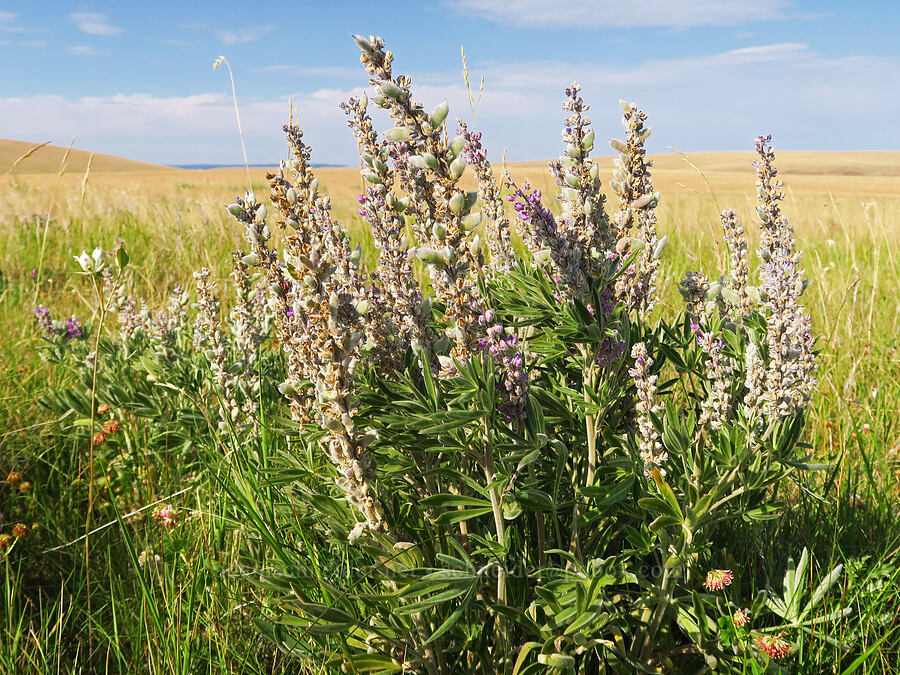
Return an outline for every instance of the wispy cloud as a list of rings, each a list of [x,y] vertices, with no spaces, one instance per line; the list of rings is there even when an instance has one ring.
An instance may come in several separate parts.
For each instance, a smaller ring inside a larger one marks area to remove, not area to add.
[[[87,34],[109,36],[118,35],[124,32],[123,28],[110,24],[107,15],[101,13],[79,12],[69,14],[69,17],[76,25],[79,31]]]
[[[354,79],[358,81],[365,80],[365,71],[361,68],[334,66],[327,66],[317,67],[280,64],[250,68],[250,72],[258,74],[280,74],[304,76],[318,76],[339,79]]]
[[[530,27],[585,28],[593,29],[662,27],[681,29],[697,26],[731,26],[787,18],[787,10],[791,4],[786,0],[680,0],[676,3],[669,0],[643,0],[639,3],[632,0],[568,0],[564,4],[545,0],[447,0],[446,4],[467,15],[474,15],[506,25]]]
[[[17,23],[19,16],[17,13],[6,11],[0,11],[0,32],[32,32],[31,30],[17,25]]]
[[[276,29],[276,26],[269,25],[243,29],[234,31],[230,30],[217,30],[216,33],[220,41],[225,45],[232,45],[256,41]]]
[[[78,55],[87,56],[93,56],[102,54],[104,52],[93,47],[89,45],[76,45],[71,47],[70,47],[69,51],[74,54]]]

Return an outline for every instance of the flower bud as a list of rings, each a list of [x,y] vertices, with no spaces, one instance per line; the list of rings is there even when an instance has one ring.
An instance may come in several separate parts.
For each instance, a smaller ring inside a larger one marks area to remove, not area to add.
[[[267,208],[265,204],[261,204],[257,207],[254,220],[258,223],[263,223],[267,216]]]
[[[357,109],[358,109],[360,113],[365,113],[368,105],[368,96],[364,90],[360,95],[358,99]]]

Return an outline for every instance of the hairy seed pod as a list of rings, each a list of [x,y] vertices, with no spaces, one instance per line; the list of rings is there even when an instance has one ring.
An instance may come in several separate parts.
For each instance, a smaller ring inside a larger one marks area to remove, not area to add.
[[[388,141],[399,142],[409,140],[412,131],[407,127],[393,127],[384,132],[384,136]]]
[[[451,213],[456,214],[461,212],[464,206],[465,201],[465,197],[461,192],[457,192],[450,198],[448,203],[448,207]]]
[[[394,100],[394,101],[401,102],[405,100],[406,96],[404,91],[392,81],[388,80],[381,80],[378,84],[379,87],[384,96]]]
[[[449,112],[449,107],[447,102],[443,101],[435,108],[431,116],[431,124],[434,129],[438,129],[446,118]]]
[[[628,154],[628,149],[626,143],[618,139],[610,138],[609,143],[612,148],[618,152],[622,154]]]
[[[449,149],[451,153],[454,158],[458,156],[465,146],[465,139],[462,135],[458,135],[451,141],[449,145]]]
[[[481,223],[482,219],[482,215],[480,212],[476,212],[463,217],[460,221],[460,226],[462,230],[468,232],[477,228]]]

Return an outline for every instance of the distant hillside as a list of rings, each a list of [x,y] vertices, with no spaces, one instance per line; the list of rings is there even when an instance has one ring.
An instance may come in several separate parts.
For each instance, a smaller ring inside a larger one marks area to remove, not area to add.
[[[55,145],[48,145],[39,149],[17,166],[13,172],[15,175],[26,174],[57,173],[66,148]],[[133,160],[106,154],[96,153],[91,166],[91,172],[116,172],[169,170],[169,167]],[[18,159],[40,143],[34,142],[0,139],[0,175],[6,174]],[[67,163],[67,173],[83,173],[86,168],[91,152],[72,148]]]

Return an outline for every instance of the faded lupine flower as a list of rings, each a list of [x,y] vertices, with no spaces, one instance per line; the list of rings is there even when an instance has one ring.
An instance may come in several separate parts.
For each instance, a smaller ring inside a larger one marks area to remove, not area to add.
[[[737,609],[732,616],[732,621],[735,626],[741,628],[746,626],[749,622],[750,618],[750,614],[748,609]]]
[[[154,313],[147,326],[148,336],[158,353],[165,359],[172,359],[175,355],[175,341],[184,328],[189,295],[179,283],[172,287],[165,309]]]
[[[765,392],[766,370],[757,346],[750,338],[745,348],[745,387],[746,391],[743,402],[744,413],[748,419],[752,421],[756,420],[761,409]]]
[[[220,302],[215,284],[210,282],[210,270],[205,267],[194,273],[197,291],[198,309],[194,331],[194,348],[205,354],[216,386],[224,406],[223,414],[237,405],[234,399],[234,393],[227,370],[225,343],[220,320]]]
[[[254,246],[252,262],[265,268],[273,291],[278,299],[276,305],[278,336],[288,357],[288,380],[278,387],[291,403],[292,416],[306,422],[310,412],[310,400],[300,389],[300,382],[311,381],[314,389],[312,402],[317,421],[329,433],[323,442],[339,473],[338,484],[353,506],[363,514],[370,529],[384,531],[386,526],[372,486],[375,473],[375,462],[366,450],[367,438],[354,424],[356,405],[352,390],[362,342],[363,282],[351,261],[351,253],[346,233],[330,216],[330,199],[318,194],[318,183],[309,165],[309,150],[302,140],[302,132],[295,124],[284,126],[292,154],[291,163],[283,162],[278,171],[269,175],[272,202],[280,212],[278,225],[289,228],[284,238],[285,262],[280,264],[267,243],[271,235],[265,222],[266,210],[251,194],[228,209],[246,228],[248,239]]]
[[[164,527],[172,527],[178,524],[178,511],[170,504],[164,504],[158,506],[153,510],[152,517],[160,521]]]
[[[617,294],[629,308],[645,317],[655,305],[656,281],[660,264],[660,257],[665,247],[666,238],[658,239],[655,209],[659,200],[659,193],[654,192],[650,171],[653,162],[647,160],[644,145],[652,130],[644,126],[647,116],[632,103],[620,101],[626,133],[625,141],[610,139],[610,145],[619,153],[614,161],[615,167],[610,185],[618,197],[619,206],[615,219],[617,236],[616,251],[623,260],[637,250],[635,262],[619,278],[616,285]],[[628,236],[633,225],[637,227],[637,237],[633,240]]]
[[[429,325],[430,317],[429,304],[425,303],[417,281],[414,276],[406,239],[403,233],[405,223],[402,215],[410,205],[410,198],[397,198],[393,191],[395,176],[389,161],[392,149],[396,155],[402,154],[403,143],[379,143],[370,117],[366,111],[367,99],[352,98],[341,106],[349,118],[348,123],[357,139],[364,180],[364,192],[359,195],[360,213],[370,225],[375,245],[379,250],[378,266],[374,275],[378,283],[377,288],[372,288],[369,299],[372,305],[365,314],[369,342],[373,343],[376,361],[385,369],[392,370],[401,367],[406,349],[411,346],[416,350],[423,350],[426,357],[432,364],[434,336]]]
[[[242,414],[246,420],[251,421],[255,419],[258,406],[259,380],[256,364],[262,338],[251,302],[251,290],[243,253],[239,251],[232,251],[233,263],[232,275],[235,291],[235,302],[229,316],[229,322],[238,359],[229,370],[231,377],[230,389],[241,394],[240,408],[232,406],[228,413],[234,422]]]
[[[482,133],[469,131],[465,123],[458,120],[459,127],[457,131],[465,140],[465,160],[473,169],[478,186],[478,191],[488,247],[491,252],[491,259],[488,267],[489,273],[509,271],[515,263],[516,258],[511,241],[509,220],[505,217],[501,194],[490,163],[487,158],[487,152],[481,143]]]
[[[558,197],[562,210],[558,225],[565,238],[580,251],[580,264],[585,273],[598,278],[613,253],[614,238],[605,209],[605,197],[600,190],[599,165],[588,157],[594,146],[595,133],[590,129],[591,122],[585,114],[591,106],[585,104],[580,94],[581,86],[576,82],[565,89],[566,100],[561,108],[571,114],[566,118],[562,134],[565,154],[550,163],[550,170],[561,190]]]
[[[541,202],[542,193],[539,189],[535,189],[526,181],[519,187],[514,181],[507,170],[504,174],[504,182],[511,192],[506,199],[514,204],[514,209],[522,222],[523,238],[537,265],[549,264],[552,277],[562,285],[565,292],[584,299],[588,293],[587,278],[581,264],[582,250],[560,229],[556,220],[550,211]]]
[[[734,577],[730,570],[714,569],[707,573],[704,585],[709,591],[719,591],[729,586],[732,582]]]
[[[630,369],[629,373],[634,380],[637,392],[636,410],[638,414],[638,424],[639,446],[641,457],[645,465],[645,471],[649,472],[654,468],[659,468],[664,473],[661,466],[668,458],[657,431],[651,418],[651,414],[658,414],[661,408],[656,399],[658,376],[651,374],[651,368],[654,362],[648,353],[646,346],[642,341],[633,346],[631,355],[635,362],[634,367]]]
[[[749,272],[747,256],[748,247],[743,227],[735,211],[728,209],[721,211],[720,216],[724,234],[724,238],[729,250],[729,262],[730,276],[728,289],[723,289],[723,296],[731,311],[737,319],[742,319],[750,314],[754,303],[748,293],[749,285]]]
[[[465,137],[450,139],[443,134],[442,125],[448,113],[447,104],[441,104],[430,114],[411,96],[409,76],[394,76],[392,69],[393,55],[384,49],[384,41],[378,37],[365,38],[353,36],[362,51],[361,60],[379,94],[372,102],[388,110],[397,125],[385,132],[386,140],[407,145],[409,156],[402,171],[397,171],[397,178],[410,199],[409,210],[415,217],[417,235],[420,240],[415,256],[426,265],[436,297],[445,306],[445,316],[451,323],[447,337],[453,341],[451,356],[463,359],[476,348],[479,337],[476,319],[482,312],[482,298],[470,272],[481,267],[480,238],[468,236],[481,222],[481,212],[472,210],[478,198],[477,192],[463,192],[459,183],[466,166],[464,154]],[[378,174],[366,175],[366,181],[377,185]],[[452,372],[452,364],[444,369]]]
[[[524,359],[515,334],[507,335],[502,325],[494,322],[495,316],[493,310],[488,310],[477,319],[484,328],[485,337],[481,338],[479,343],[483,350],[489,354],[498,370],[497,377],[497,389],[501,396],[500,410],[507,422],[517,421],[525,418],[525,410],[528,375],[524,368]]]
[[[724,342],[718,338],[710,331],[704,331],[705,326],[698,329],[697,341],[708,358],[706,362],[707,380],[709,391],[706,398],[702,404],[702,410],[699,422],[701,428],[708,427],[715,430],[721,429],[729,414],[731,398],[730,391],[734,366],[734,360],[726,356],[724,352]]]
[[[758,649],[766,654],[773,659],[779,659],[783,658],[789,654],[792,645],[781,637],[788,634],[783,631],[776,635],[772,634],[757,635],[755,639]]]
[[[701,272],[687,271],[684,279],[679,284],[679,290],[686,304],[687,315],[693,324],[696,324],[699,319],[704,313],[707,300],[707,296],[710,290],[710,284],[705,274]]]
[[[767,345],[770,359],[766,373],[765,412],[772,416],[784,416],[796,413],[809,399],[816,384],[815,373],[814,343],[810,318],[798,300],[806,285],[799,267],[800,254],[795,249],[793,229],[781,212],[780,203],[783,199],[782,182],[777,178],[770,136],[759,136],[756,147],[760,160],[754,163],[757,173],[757,188],[760,205],[757,210],[761,221],[761,240],[759,254],[764,263],[761,267],[762,287],[765,298],[764,306],[767,314]]]

